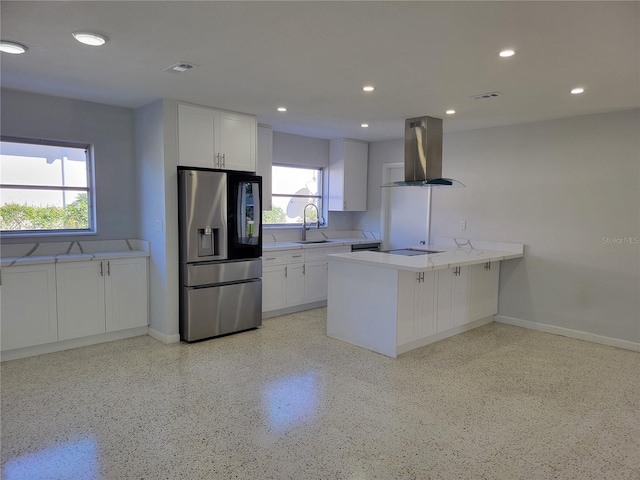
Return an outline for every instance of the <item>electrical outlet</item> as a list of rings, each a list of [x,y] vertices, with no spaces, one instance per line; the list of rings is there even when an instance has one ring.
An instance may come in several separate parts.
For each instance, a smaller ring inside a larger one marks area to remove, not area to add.
[[[155,223],[155,230],[158,231],[162,231],[163,229],[163,224],[162,220],[156,220]]]
[[[369,225],[365,224],[363,226],[363,231],[368,231],[368,226]]]
[[[461,220],[459,226],[460,230],[465,230],[466,228],[466,222],[465,220]]]

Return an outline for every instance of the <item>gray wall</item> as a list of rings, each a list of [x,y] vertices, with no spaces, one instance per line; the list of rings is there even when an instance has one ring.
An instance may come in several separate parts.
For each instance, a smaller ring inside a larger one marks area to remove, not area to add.
[[[136,195],[136,167],[134,151],[133,110],[94,103],[12,90],[1,89],[1,135],[90,143],[94,145],[97,235],[65,236],[68,240],[99,240],[133,238],[137,235],[137,220],[135,211]],[[27,241],[52,242],[61,241],[61,237],[2,238],[2,243],[23,243]]]
[[[273,155],[272,160],[274,164],[294,165],[318,168],[324,168],[324,188],[326,194],[328,192],[329,170],[329,140],[302,136],[277,132],[273,132]],[[327,212],[325,204],[325,212],[322,214],[327,218],[328,230],[352,230],[354,222],[353,219],[354,213],[350,212]]]
[[[433,190],[432,236],[451,236],[522,243],[526,244],[525,259],[504,262],[501,269],[499,314],[506,316],[634,342],[640,342],[640,251],[638,243],[606,243],[608,239],[640,236],[640,110],[627,111],[447,134],[444,140],[443,176],[455,178],[468,185],[466,189]],[[401,162],[403,146],[401,140],[370,143],[369,210],[357,220],[357,228],[366,222],[370,227],[380,220],[380,181],[383,163]],[[459,230],[460,220],[467,220],[467,230]]]

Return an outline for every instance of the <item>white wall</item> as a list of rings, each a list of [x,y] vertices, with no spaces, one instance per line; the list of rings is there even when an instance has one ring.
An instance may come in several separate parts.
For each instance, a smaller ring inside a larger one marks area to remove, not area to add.
[[[452,134],[445,137],[446,156],[442,173],[466,183],[467,188],[449,192],[435,191],[433,199],[433,234],[440,236],[460,236],[518,242],[527,244],[525,259],[518,262],[506,262],[502,270],[499,314],[531,321],[636,342],[640,342],[640,252],[638,244],[605,244],[603,238],[639,237],[640,233],[640,110],[633,110]],[[457,228],[461,219],[467,220],[467,230],[462,232]]]
[[[363,230],[366,224],[369,231],[380,232],[382,235],[381,220],[382,185],[387,182],[383,180],[383,165],[393,163],[404,162],[404,139],[395,139],[391,140],[374,142],[369,143],[367,194],[367,211],[362,213],[354,213],[354,229],[359,230]]]
[[[546,324],[632,342],[640,342],[640,249],[638,244],[606,244],[603,238],[640,237],[640,110],[627,111],[447,134],[444,139],[443,176],[455,178],[468,186],[463,189],[438,189],[433,192],[432,236],[451,236],[522,243],[526,244],[525,259],[504,262],[501,271],[499,314],[541,324]],[[357,220],[356,229],[366,222],[371,227],[379,216],[380,198],[379,188],[382,165],[402,158],[402,140],[370,143],[369,210]],[[467,220],[467,230],[459,230],[459,220]]]
[[[139,238],[149,241],[151,249],[150,268],[150,326],[152,335],[165,342],[177,341],[179,333],[178,301],[179,289],[178,270],[179,266],[177,220],[177,167],[176,126],[177,107],[175,102],[159,100],[135,110],[136,153],[139,175],[137,180]]]
[[[95,103],[5,89],[1,90],[1,131],[3,135],[94,144],[97,235],[69,236],[64,238],[71,240],[98,240],[134,238],[137,232],[135,208],[136,196],[136,165],[134,156],[133,110]],[[61,237],[29,237],[29,241],[47,242],[60,241]],[[23,243],[28,240],[23,237],[11,239],[3,238],[1,243]]]

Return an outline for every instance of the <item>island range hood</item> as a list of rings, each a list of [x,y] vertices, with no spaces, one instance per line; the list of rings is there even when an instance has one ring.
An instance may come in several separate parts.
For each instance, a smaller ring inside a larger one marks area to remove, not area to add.
[[[426,188],[451,187],[464,187],[465,185],[453,179],[442,177],[443,123],[442,119],[425,116],[405,120],[404,157],[405,180],[386,184],[382,187],[416,186]]]

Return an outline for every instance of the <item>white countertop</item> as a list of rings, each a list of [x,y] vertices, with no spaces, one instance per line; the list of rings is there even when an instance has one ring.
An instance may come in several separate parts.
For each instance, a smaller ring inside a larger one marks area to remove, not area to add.
[[[500,261],[523,257],[523,245],[515,244],[495,243],[494,246],[505,248],[504,250],[485,248],[493,246],[488,242],[477,242],[478,246],[472,246],[473,242],[457,240],[460,245],[456,244],[454,239],[449,239],[455,242],[425,246],[421,245],[408,248],[419,250],[435,250],[441,252],[426,255],[406,256],[373,251],[354,252],[339,254],[329,254],[327,257],[329,261],[345,261],[360,264],[417,272],[421,272],[489,262]]]
[[[125,240],[91,241],[36,243],[2,245],[1,267],[13,266],[84,261],[96,261],[132,257],[150,257],[148,242],[135,239],[127,239]]]

